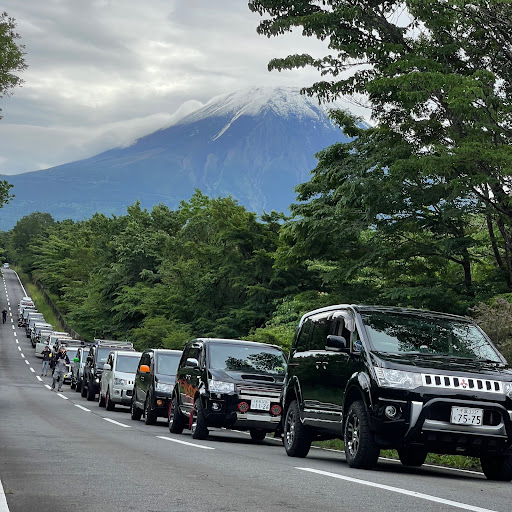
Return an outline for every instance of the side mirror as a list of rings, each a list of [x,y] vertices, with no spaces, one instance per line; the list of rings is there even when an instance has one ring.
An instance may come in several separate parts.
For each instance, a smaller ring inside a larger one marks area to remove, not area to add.
[[[76,357],[72,360],[75,362],[79,362],[79,359],[80,358]]]
[[[105,363],[103,367],[103,370],[106,371],[111,370],[111,365],[107,363]]]
[[[141,365],[139,370],[141,371],[139,372],[145,373],[149,373],[150,371],[150,367],[147,365]]]
[[[190,368],[197,368],[199,367],[199,363],[197,359],[195,358],[187,358],[185,365],[185,367]]]
[[[325,350],[336,352],[341,352],[347,350],[347,343],[346,339],[342,336],[334,335],[327,335],[327,341],[325,346]]]

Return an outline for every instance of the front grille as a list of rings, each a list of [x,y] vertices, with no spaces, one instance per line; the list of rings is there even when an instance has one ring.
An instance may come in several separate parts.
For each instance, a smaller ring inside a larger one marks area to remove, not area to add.
[[[496,393],[503,393],[503,383],[499,381],[484,379],[463,377],[463,376],[440,375],[434,374],[422,374],[423,386],[431,388],[444,389],[449,389],[461,391],[472,391]]]
[[[250,385],[245,384],[241,385],[237,385],[237,391],[239,395],[243,395],[248,397],[252,396],[257,397],[266,397],[279,399],[280,395],[280,388],[265,386],[256,385],[252,386]]]

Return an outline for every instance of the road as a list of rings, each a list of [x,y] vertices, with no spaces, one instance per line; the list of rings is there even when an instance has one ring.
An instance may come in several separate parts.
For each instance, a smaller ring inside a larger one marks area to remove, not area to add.
[[[465,510],[508,512],[511,506],[512,488],[510,483],[490,482],[480,473],[425,466],[413,469],[406,468],[395,461],[380,459],[377,468],[371,471],[348,468],[342,453],[313,448],[306,459],[289,458],[279,440],[268,438],[261,444],[254,444],[245,433],[214,430],[206,441],[194,441],[187,431],[182,435],[170,434],[165,421],[153,426],[131,420],[128,408],[118,407],[110,413],[64,385],[64,393],[50,392],[50,377],[40,377],[41,360],[36,357],[24,330],[17,328],[17,304],[24,293],[14,271],[5,268],[0,291],[0,308],[7,303],[9,312],[7,320],[0,328],[0,512],[100,512],[136,511],[157,512],[182,511],[294,511],[409,512],[414,509],[429,512]]]

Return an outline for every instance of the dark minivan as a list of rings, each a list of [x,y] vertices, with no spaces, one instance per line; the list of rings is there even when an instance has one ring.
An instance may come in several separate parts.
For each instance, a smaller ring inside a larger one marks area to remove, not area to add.
[[[281,416],[280,395],[286,368],[286,360],[281,348],[273,345],[239,340],[199,338],[190,342],[185,346],[177,373],[177,379],[169,412],[169,430],[173,433],[181,433],[186,426],[191,430],[193,438],[202,439],[207,436],[209,427],[223,427],[249,431],[253,440],[262,441],[267,433],[276,432],[280,424]]]
[[[428,452],[474,456],[480,458],[483,471],[488,479],[512,481],[512,369],[480,328],[467,318],[420,310],[372,306],[336,305],[306,313],[301,319],[290,354],[286,379],[283,391],[284,441],[285,448],[289,456],[306,457],[313,439],[344,438],[346,460],[352,468],[371,468],[376,464],[381,447],[397,449],[401,462],[409,466],[421,466]]]
[[[155,424],[158,417],[167,417],[172,392],[175,382],[177,368],[182,354],[182,350],[156,349],[148,349],[143,352],[139,362],[135,378],[135,382],[131,404],[131,418],[139,421],[144,413],[145,423],[149,425]]]

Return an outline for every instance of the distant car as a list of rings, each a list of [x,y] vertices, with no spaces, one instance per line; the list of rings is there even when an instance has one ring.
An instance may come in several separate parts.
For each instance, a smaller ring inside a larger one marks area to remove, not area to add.
[[[199,338],[186,343],[177,372],[176,381],[169,410],[169,430],[173,433],[181,433],[184,428],[190,428],[193,439],[203,439],[209,434],[208,427],[247,430],[254,441],[262,441],[267,433],[278,433],[281,422],[281,413],[280,396],[286,370],[286,359],[282,349],[274,345],[240,340]]]
[[[155,424],[158,417],[167,417],[168,410],[175,381],[176,371],[182,354],[180,350],[157,349],[148,349],[143,352],[137,370],[131,405],[131,418],[139,421],[143,414],[147,425]]]
[[[142,352],[136,352],[117,350],[112,350],[109,355],[107,361],[104,365],[100,383],[99,398],[99,406],[104,407],[108,410],[113,410],[116,404],[121,405],[130,406],[136,373]]]
[[[9,262],[8,264],[7,262],[3,264],[3,268],[6,269],[10,268]]]
[[[72,377],[71,388],[77,392],[81,392],[82,388],[83,377],[83,373],[90,347],[90,344],[86,344],[79,347],[73,361],[74,363],[72,370]]]

